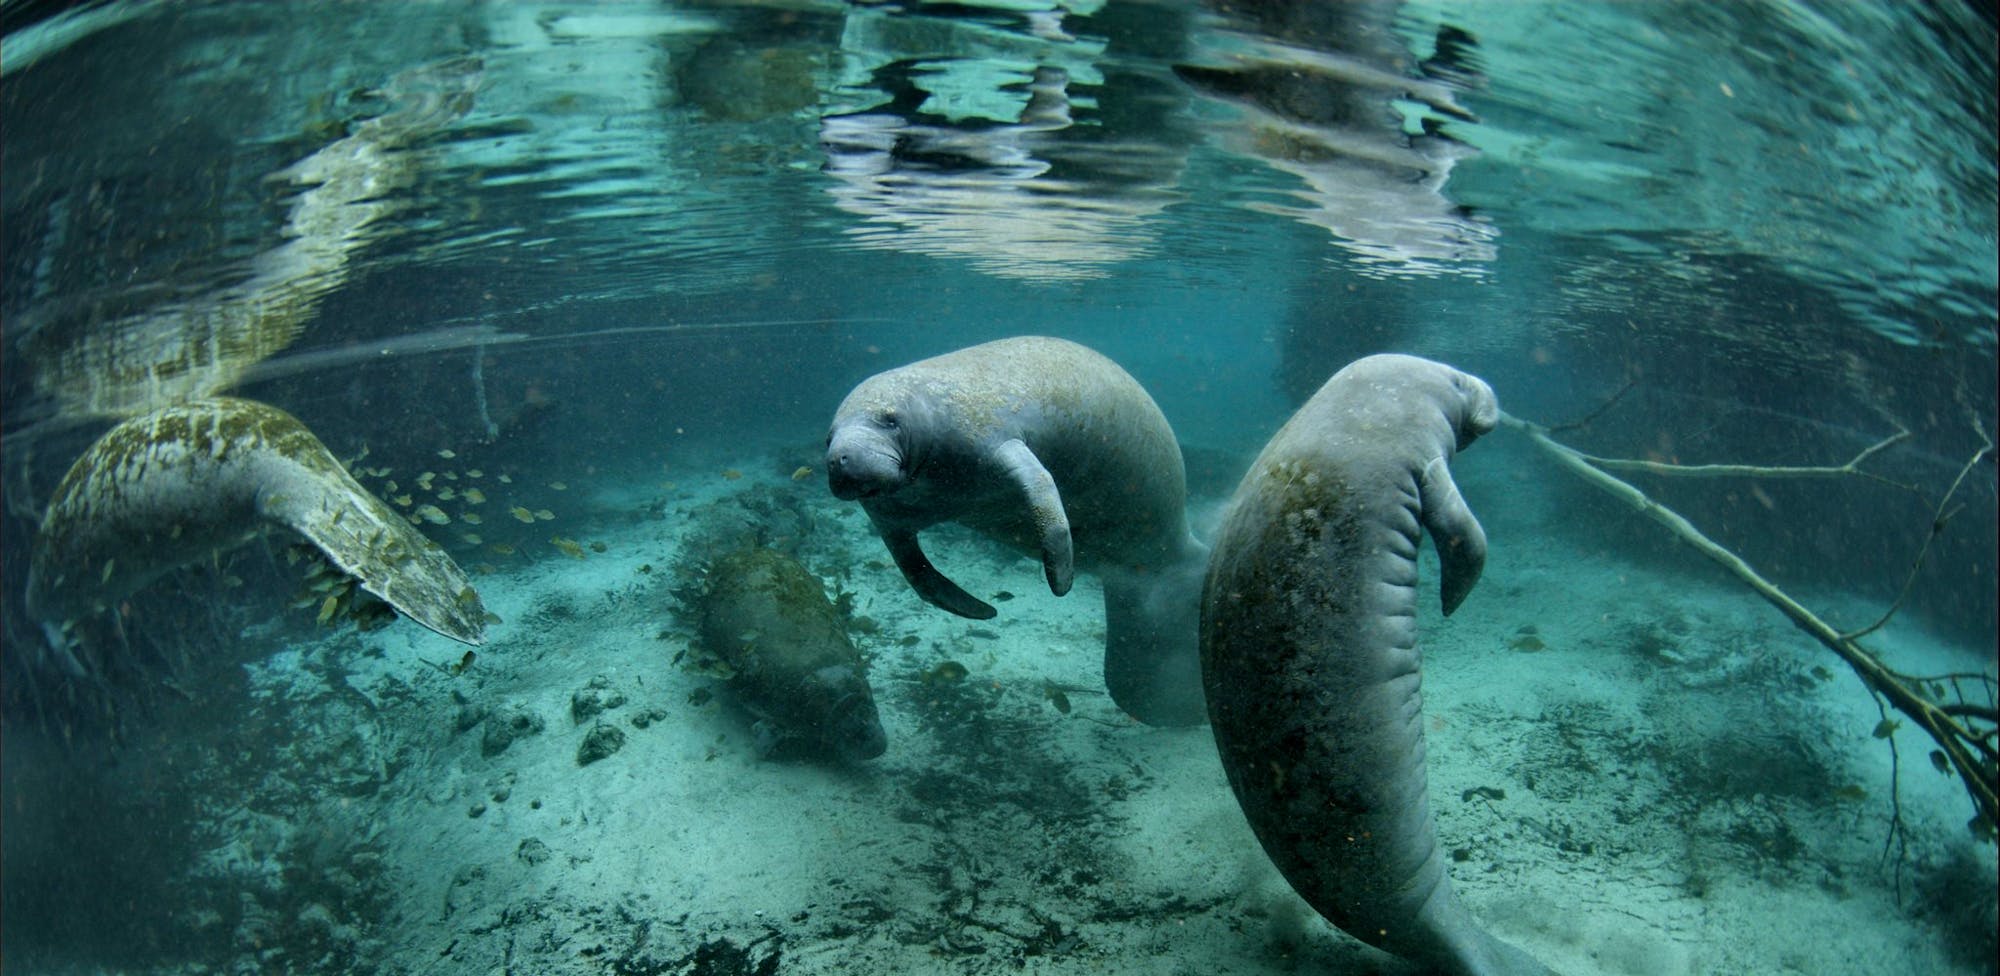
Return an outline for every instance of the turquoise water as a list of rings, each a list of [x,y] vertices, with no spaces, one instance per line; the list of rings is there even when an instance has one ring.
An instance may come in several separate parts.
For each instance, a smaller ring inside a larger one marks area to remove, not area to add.
[[[1,40],[7,968],[24,972],[1365,972],[1381,961],[1283,896],[1232,809],[1206,733],[1099,724],[1096,596],[1050,597],[1034,564],[957,535],[931,546],[939,563],[1020,599],[973,626],[923,606],[850,504],[824,491],[825,427],[843,396],[869,375],[938,353],[1012,335],[1059,336],[1104,353],[1157,400],[1182,446],[1197,536],[1208,534],[1252,456],[1286,418],[1346,363],[1393,350],[1443,361],[1488,380],[1509,412],[1594,455],[1685,465],[1838,466],[1887,438],[1853,473],[1834,477],[1626,476],[1845,632],[1895,609],[1891,625],[1865,639],[1927,700],[1965,707],[1988,791],[1997,612],[1995,469],[1996,251],[1995,31],[1990,11],[1956,3],[97,4],[7,11]],[[1966,832],[1966,785],[1930,768],[1934,745],[1903,717],[1895,772],[1850,667],[1656,525],[1548,462],[1518,431],[1502,429],[1454,463],[1494,548],[1487,581],[1449,622],[1429,617],[1433,802],[1453,872],[1480,915],[1565,972],[1842,972],[1848,954],[1876,953],[1861,972],[1993,972],[1991,841]],[[471,671],[448,667],[465,649],[406,620],[367,633],[301,604],[288,534],[213,554],[127,595],[92,623],[91,675],[63,672],[23,600],[35,539],[59,480],[118,421],[223,393],[295,415],[371,492],[421,524],[477,586],[497,622]],[[702,570],[702,553],[728,520],[797,526],[803,560],[880,630],[856,634],[872,661],[891,751],[865,778],[759,761],[729,716],[689,710],[705,679],[662,650],[690,640],[669,576]],[[617,688],[629,752],[583,768],[572,763],[579,688]],[[452,721],[524,708],[554,764],[485,755]],[[736,825],[752,849],[841,844],[842,863],[796,872],[796,860],[732,874],[705,846]],[[1870,929],[1833,908],[1844,901],[1882,941],[1815,947],[1748,924],[1688,921],[1776,905],[1803,926]],[[500,779],[549,801],[565,828],[507,825],[502,839],[423,845],[529,808],[491,798]],[[1669,757],[1797,754],[1787,771],[1674,773]],[[1657,818],[1579,812],[1655,775]],[[1134,850],[1196,833],[1182,883]],[[587,777],[622,760],[684,805]],[[1654,885],[1642,853],[1708,865]],[[1040,832],[1056,840],[987,849],[973,834]],[[833,840],[792,823],[816,807],[842,827]],[[938,691],[940,661],[972,668],[971,684]],[[1515,810],[1464,791],[1506,778]],[[1570,690],[1533,683],[1627,662]],[[1543,755],[1524,742],[1596,742]],[[1569,928],[1504,920],[1564,914]]]

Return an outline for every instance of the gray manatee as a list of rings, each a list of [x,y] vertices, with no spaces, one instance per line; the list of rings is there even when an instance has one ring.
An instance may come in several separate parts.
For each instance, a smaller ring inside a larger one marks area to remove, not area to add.
[[[859,501],[908,582],[925,601],[963,617],[989,619],[996,611],[942,574],[921,550],[917,533],[933,525],[953,521],[1040,558],[1050,591],[1066,595],[1078,569],[1098,573],[1104,585],[1107,632],[1104,669],[1107,687],[1118,706],[1148,724],[1197,725],[1203,718],[1195,628],[1200,576],[1207,552],[1187,528],[1184,465],[1174,434],[1153,399],[1117,364],[1082,345],[1050,337],[1018,337],[981,344],[877,374],[858,385],[840,404],[828,435],[827,466],[830,488],[837,498]]]
[[[301,422],[278,408],[246,400],[217,397],[156,410],[111,427],[75,462],[57,486],[33,544],[27,586],[27,609],[43,626],[60,663],[73,673],[83,673],[66,632],[73,621],[114,605],[166,573],[249,541],[275,525],[296,531],[366,589],[426,628],[475,646],[483,642],[485,610],[460,568],[405,518],[365,490]]]
[[[1239,485],[1215,543],[1201,604],[1200,643],[1209,714],[1228,779],[1262,845],[1292,886],[1328,921],[1356,938],[1443,974],[1486,976],[1547,973],[1546,966],[1481,929],[1454,893],[1438,850],[1427,793],[1416,607],[1419,533],[1427,530],[1441,557],[1443,610],[1449,615],[1470,592],[1484,564],[1486,538],[1452,481],[1447,461],[1498,422],[1498,404],[1487,383],[1444,365],[1410,356],[1377,355],[1359,360],[1336,373],[1270,441]]]
[[[707,565],[705,577],[690,598],[703,648],[730,671],[729,689],[756,718],[759,755],[795,753],[811,756],[828,753],[850,762],[880,757],[887,745],[861,655],[848,638],[844,615],[826,596],[822,582],[794,558],[769,548],[750,547],[722,556]]]

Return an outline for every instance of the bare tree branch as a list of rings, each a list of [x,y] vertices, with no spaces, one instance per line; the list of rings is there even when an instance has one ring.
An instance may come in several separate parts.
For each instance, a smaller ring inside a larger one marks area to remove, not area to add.
[[[1864,684],[1933,739],[1961,780],[1976,810],[1975,823],[1982,823],[1990,833],[2000,820],[2000,776],[1972,753],[1984,736],[1963,724],[1959,716],[1923,696],[1851,636],[1840,633],[1755,571],[1739,556],[1710,538],[1677,512],[1658,503],[1639,489],[1596,466],[1592,458],[1554,440],[1538,426],[1503,413],[1500,423],[1523,433],[1535,445],[1561,465],[1660,524],[1743,582],[1810,636],[1844,660]],[[1908,434],[1902,432],[1865,451],[1838,469],[1774,469],[1743,466],[1705,466],[1753,471],[1788,470],[1836,470],[1846,474],[1858,474],[1853,465]]]

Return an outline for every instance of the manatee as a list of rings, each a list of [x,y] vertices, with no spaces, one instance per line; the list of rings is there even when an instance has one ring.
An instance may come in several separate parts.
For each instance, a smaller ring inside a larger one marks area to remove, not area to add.
[[[691,601],[702,648],[729,672],[728,689],[755,718],[759,755],[831,756],[847,761],[865,761],[882,755],[887,745],[862,657],[847,635],[845,615],[827,598],[821,581],[794,558],[769,548],[745,548],[713,560]]]
[[[1487,540],[1451,478],[1448,461],[1498,422],[1498,401],[1485,382],[1445,365],[1409,356],[1367,356],[1336,373],[1267,444],[1239,485],[1214,545],[1201,605],[1200,646],[1211,726],[1228,779],[1265,851],[1296,890],[1332,924],[1364,942],[1451,976],[1543,976],[1547,967],[1481,928],[1455,894],[1436,840],[1427,793],[1416,607],[1419,534],[1427,531],[1440,554],[1442,609],[1451,614],[1470,593],[1483,567]]]
[[[932,605],[973,620],[991,618],[997,611],[936,569],[918,543],[920,530],[954,521],[1039,558],[1051,593],[1066,595],[1079,569],[1095,572],[1103,582],[1106,620],[1105,682],[1117,706],[1154,725],[1195,725],[1204,719],[1195,633],[1197,601],[1207,550],[1190,532],[1186,515],[1185,468],[1179,446],[1163,413],[1137,381],[1106,357],[1071,341],[1030,335],[985,343],[874,375],[857,386],[839,406],[829,432],[826,460],[831,492],[841,500],[858,500],[910,586]]]
[[[252,540],[274,526],[296,531],[365,589],[426,628],[472,646],[483,643],[486,612],[466,576],[444,551],[417,531],[408,520],[366,491],[303,424],[282,410],[244,399],[211,398],[160,409],[125,421],[108,430],[74,463],[57,486],[34,541],[28,574],[27,608],[42,625],[59,663],[73,674],[85,674],[68,632],[77,620],[106,610],[165,574]]]

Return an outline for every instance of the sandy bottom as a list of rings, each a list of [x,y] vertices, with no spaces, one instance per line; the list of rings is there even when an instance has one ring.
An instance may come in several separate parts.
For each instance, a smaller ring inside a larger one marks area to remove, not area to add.
[[[925,536],[932,558],[971,592],[1001,601],[994,621],[963,621],[922,604],[899,578],[857,507],[828,498],[820,479],[790,480],[788,459],[742,458],[743,477],[691,477],[674,486],[568,486],[558,531],[582,549],[574,559],[491,505],[477,547],[454,525],[436,532],[478,576],[487,605],[503,618],[469,668],[451,674],[464,649],[402,621],[375,633],[329,632],[258,661],[203,745],[136,743],[127,769],[169,761],[196,854],[170,869],[171,914],[199,962],[164,948],[151,971],[613,974],[1012,973],[1220,974],[1405,972],[1403,965],[1336,932],[1311,913],[1268,865],[1233,801],[1207,731],[1136,726],[1099,693],[1102,607],[1092,578],[1060,600],[1045,592],[1037,564],[945,530]],[[1921,735],[1897,731],[1906,856],[1886,858],[1892,761],[1869,696],[1838,662],[1751,595],[1716,576],[1669,578],[1533,531],[1531,512],[1482,511],[1495,546],[1483,583],[1452,620],[1424,619],[1431,795],[1455,885],[1489,927],[1567,974],[1991,973],[1994,851],[1964,828],[1971,808],[1955,781],[1932,770]],[[691,638],[671,593],[696,560],[683,543],[731,519],[756,524],[852,600],[891,748],[858,767],[759,760],[744,716],[712,677],[675,662]],[[1875,643],[1904,671],[1966,670],[1966,654],[1894,626]],[[607,726],[623,736],[609,756],[580,765],[580,749]],[[505,559],[490,552],[505,526],[527,534]]]

